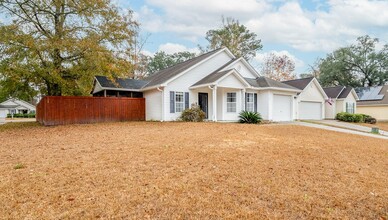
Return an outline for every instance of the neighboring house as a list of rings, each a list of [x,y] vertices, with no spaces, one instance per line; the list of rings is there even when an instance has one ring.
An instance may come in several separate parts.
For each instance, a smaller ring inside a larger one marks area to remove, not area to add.
[[[239,113],[243,110],[259,112],[265,120],[282,121],[289,121],[294,120],[294,98],[301,90],[289,85],[263,77],[243,58],[237,58],[226,48],[221,48],[204,54],[153,74],[145,80],[121,79],[112,80],[106,77],[96,76],[94,83],[93,96],[109,96],[144,97],[146,101],[146,120],[174,121],[178,119],[184,109],[188,108],[196,102],[206,114],[207,119],[213,121],[237,121]]]
[[[354,89],[350,87],[340,86],[335,86],[337,87],[332,87],[324,88],[325,93],[326,93],[329,98],[326,102],[325,105],[325,118],[328,119],[334,119],[337,113],[343,112],[354,113],[356,112],[356,102],[358,98],[357,94]]]
[[[319,120],[324,119],[325,115],[325,102],[328,98],[326,94],[316,78],[312,77],[307,78],[286,81],[282,82],[284,83],[302,90],[298,95],[296,99],[295,106],[296,111],[294,113],[294,118],[301,120]]]
[[[388,120],[388,84],[383,86],[367,87],[356,88],[356,91],[360,99],[357,101],[357,113],[361,113],[370,115],[378,120]]]
[[[8,108],[7,110],[6,106],[0,105],[0,124],[4,123],[5,122],[5,118],[7,117]]]
[[[36,107],[33,105],[25,101],[16,99],[9,99],[1,103],[0,104],[0,105],[7,109],[7,114],[15,114],[19,113],[20,114],[35,113],[36,111]]]

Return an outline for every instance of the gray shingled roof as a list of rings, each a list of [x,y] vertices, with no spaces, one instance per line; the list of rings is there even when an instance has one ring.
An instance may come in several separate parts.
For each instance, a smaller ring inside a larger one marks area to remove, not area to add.
[[[232,69],[228,69],[230,70],[227,70],[219,72],[214,72],[208,75],[193,85],[191,86],[196,86],[201,85],[213,83],[224,76],[231,71],[232,71]]]
[[[0,105],[0,109],[4,109],[15,108],[21,105]]]
[[[388,105],[388,85],[385,85],[384,87],[383,85],[378,95],[384,96],[383,97],[377,100],[361,100],[357,101],[357,105]],[[367,88],[357,88],[356,91],[361,99],[362,95],[360,94],[358,94],[364,90],[364,89],[368,89],[370,87],[365,87]]]
[[[95,76],[96,80],[99,82],[102,87],[109,88],[113,88],[132,89],[140,89],[148,82],[143,80],[139,80],[126,78],[125,79],[121,78],[116,78],[114,83],[108,77],[104,76]]]
[[[336,98],[340,96],[340,93],[344,90],[345,86],[334,86],[336,87],[331,87],[323,88],[323,89],[328,97],[332,98]]]
[[[339,99],[346,98],[349,94],[353,88],[351,87],[346,87],[341,93],[338,97]]]
[[[288,89],[298,89],[294,87],[283,83],[266,77],[264,76],[262,76],[255,79],[249,78],[243,78],[253,87],[261,88],[272,87]]]
[[[210,52],[201,55],[194,58],[177,64],[168,68],[159,71],[153,74],[149,77],[144,80],[148,81],[148,82],[144,87],[144,88],[149,87],[156,86],[161,84],[178,75],[182,72],[201,62],[202,61],[211,56],[223,48],[219,48],[221,49],[214,50]]]
[[[286,81],[281,82],[284,83],[299,89],[302,90],[314,79],[314,77],[310,77],[308,78],[298,79]]]

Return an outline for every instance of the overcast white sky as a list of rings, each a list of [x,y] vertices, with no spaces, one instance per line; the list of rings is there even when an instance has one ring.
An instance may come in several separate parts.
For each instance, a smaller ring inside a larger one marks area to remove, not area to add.
[[[326,1],[320,0],[302,1],[266,0],[128,0],[114,0],[123,8],[130,8],[134,11],[136,20],[140,21],[143,36],[150,34],[145,50],[151,53],[161,50],[171,53],[184,50],[197,51],[197,44],[206,45],[204,37],[207,30],[219,27],[221,23],[221,17],[232,17],[237,19],[257,34],[262,41],[264,48],[256,57],[256,61],[260,61],[265,53],[273,51],[290,55],[295,59],[298,73],[306,72],[309,64],[314,62],[317,57],[322,57],[336,48],[354,43],[357,37],[367,34],[380,39],[380,47],[388,40],[388,0],[330,0]]]

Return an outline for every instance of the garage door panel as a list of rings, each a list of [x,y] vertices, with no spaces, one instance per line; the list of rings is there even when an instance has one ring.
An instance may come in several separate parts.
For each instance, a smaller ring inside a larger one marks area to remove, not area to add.
[[[291,121],[292,119],[291,115],[292,103],[292,98],[291,96],[281,95],[274,95],[273,98],[273,113],[272,115],[273,121]]]
[[[309,102],[303,101],[299,103],[299,119],[306,120],[321,120],[322,118],[322,104],[319,102]]]

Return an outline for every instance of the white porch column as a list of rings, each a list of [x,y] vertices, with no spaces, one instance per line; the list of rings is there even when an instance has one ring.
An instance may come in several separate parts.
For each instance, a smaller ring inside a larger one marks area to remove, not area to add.
[[[243,112],[246,108],[245,103],[246,105],[245,95],[246,97],[245,93],[246,95],[246,89],[245,88],[241,90],[242,96],[242,100],[241,98],[242,102],[242,105],[241,103],[242,109]]]
[[[212,98],[213,114],[213,121],[216,122],[217,120],[217,87],[215,84],[214,87],[212,89]]]

